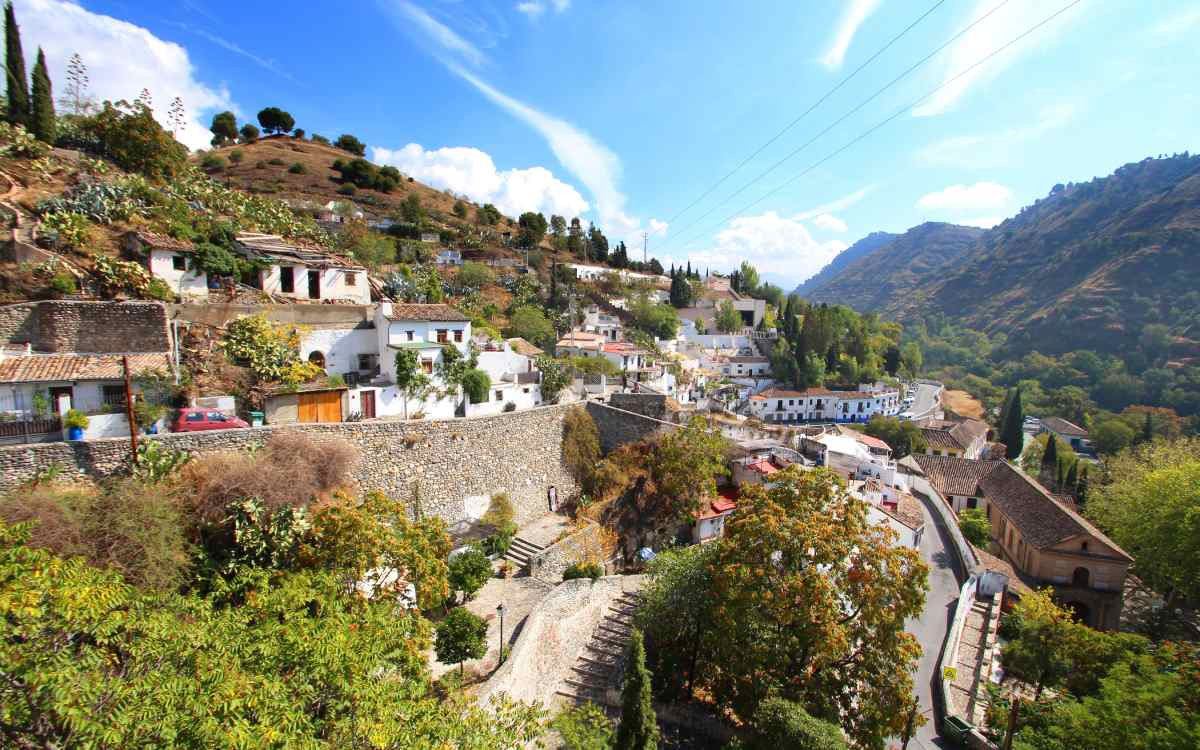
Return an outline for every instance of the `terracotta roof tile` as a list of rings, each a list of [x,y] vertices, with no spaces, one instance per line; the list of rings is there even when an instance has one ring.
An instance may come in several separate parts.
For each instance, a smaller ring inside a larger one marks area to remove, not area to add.
[[[1059,417],[1046,417],[1041,420],[1041,424],[1046,428],[1060,435],[1084,437],[1088,437],[1088,431],[1077,425]]]
[[[123,378],[122,356],[111,354],[55,354],[51,355],[31,355],[6,358],[0,362],[0,382],[8,383],[95,380],[114,380]],[[129,355],[131,375],[136,376],[155,369],[171,372],[170,356],[165,353],[140,353]]]
[[[447,304],[394,303],[392,307],[392,313],[386,317],[392,321],[413,320],[418,320],[434,322],[469,322],[470,318],[459,310]]]
[[[980,496],[980,480],[1001,463],[996,461],[978,461],[954,457],[914,454],[912,457],[937,491],[944,495],[969,496]]]

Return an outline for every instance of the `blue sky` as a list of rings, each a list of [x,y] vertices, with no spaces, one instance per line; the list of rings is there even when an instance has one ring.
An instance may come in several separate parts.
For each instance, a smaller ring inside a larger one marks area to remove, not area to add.
[[[353,0],[343,3],[256,3],[192,0],[171,3],[110,0],[16,0],[28,56],[44,44],[57,85],[69,54],[79,52],[91,68],[93,93],[100,98],[134,97],[147,87],[160,111],[178,94],[191,116],[184,140],[198,147],[213,112],[229,107],[246,119],[268,104],[283,107],[310,133],[353,133],[370,145],[370,155],[438,187],[496,203],[510,215],[528,209],[579,215],[640,249],[642,232],[650,233],[651,256],[727,270],[745,257],[776,280],[795,284],[815,272],[845,246],[873,230],[901,231],[926,219],[990,225],[1044,194],[1057,182],[1085,180],[1146,156],[1196,149],[1200,58],[1194,55],[1200,8],[1186,0],[1082,0],[992,60],[953,78],[1072,0],[850,0],[822,2],[634,2],[575,0]],[[693,207],[683,209],[928,10],[928,14],[844,86]],[[968,33],[821,136],[813,138],[912,65],[988,12]],[[932,96],[820,165],[815,164],[938,87]],[[759,174],[811,139],[809,145],[760,180]]]

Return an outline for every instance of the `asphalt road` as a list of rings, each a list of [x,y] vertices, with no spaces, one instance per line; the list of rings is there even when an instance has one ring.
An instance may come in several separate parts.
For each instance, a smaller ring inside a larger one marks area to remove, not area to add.
[[[916,420],[930,415],[928,413],[937,409],[939,405],[939,398],[938,400],[939,389],[935,386],[923,383],[917,383],[913,405],[908,409],[913,415]]]
[[[948,533],[940,522],[940,517],[932,513],[922,500],[926,527],[920,543],[921,556],[929,566],[928,590],[925,607],[920,617],[910,620],[905,629],[917,637],[922,647],[922,654],[914,679],[921,712],[928,722],[918,730],[909,746],[910,750],[952,746],[939,739],[933,708],[934,682],[939,677],[937,666],[944,640],[954,613],[954,606],[958,597],[960,585],[955,572],[958,562],[951,549]]]

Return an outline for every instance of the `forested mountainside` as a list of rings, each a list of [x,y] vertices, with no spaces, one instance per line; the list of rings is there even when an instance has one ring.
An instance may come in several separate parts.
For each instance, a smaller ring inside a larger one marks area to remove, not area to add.
[[[1127,164],[1109,176],[1084,183],[1054,186],[1047,196],[994,228],[982,233],[961,252],[947,252],[946,233],[961,239],[976,229],[924,224],[849,266],[811,296],[818,301],[838,301],[907,321],[938,314],[973,329],[1007,335],[1006,351],[1015,355],[1034,350],[1052,354],[1081,349],[1116,353],[1136,343],[1146,325],[1163,323],[1171,329],[1176,348],[1190,353],[1200,325],[1200,157],[1184,154]],[[911,257],[925,259],[921,266],[905,260]],[[933,240],[935,248],[922,247]],[[944,263],[927,262],[940,257]]]
[[[861,239],[840,253],[816,274],[795,289],[795,293],[808,297],[813,294],[828,282],[836,277],[855,261],[875,251],[900,236],[894,233],[880,231],[872,233]]]
[[[812,301],[847,304],[861,311],[869,311],[889,308],[897,296],[908,295],[927,279],[938,277],[943,269],[955,263],[984,234],[981,229],[944,223],[928,222],[915,227],[850,263],[841,271],[806,296]]]

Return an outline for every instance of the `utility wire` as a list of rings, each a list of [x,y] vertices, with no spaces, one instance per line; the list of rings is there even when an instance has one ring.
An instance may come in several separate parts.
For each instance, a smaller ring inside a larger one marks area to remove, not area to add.
[[[814,170],[912,109],[935,94],[1011,47],[1081,2],[1083,0],[1074,0],[1031,27],[928,92],[861,134],[852,140],[779,185],[770,191],[705,230],[710,231],[741,214]]]
[[[667,220],[668,224],[673,222],[712,193],[717,188],[796,125],[886,51],[939,7],[947,0],[939,0],[871,56],[782,129],[713,184],[698,197]]]

